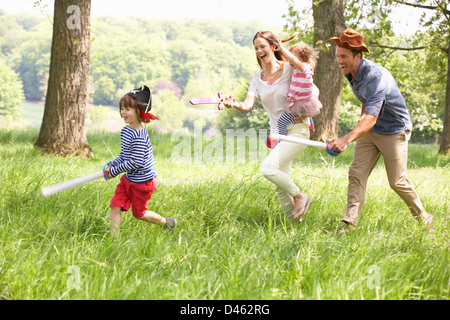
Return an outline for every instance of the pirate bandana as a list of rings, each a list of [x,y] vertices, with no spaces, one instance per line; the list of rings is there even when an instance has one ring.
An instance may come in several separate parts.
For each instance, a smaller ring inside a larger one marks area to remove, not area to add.
[[[159,120],[156,116],[149,112],[151,109],[151,102],[152,102],[150,89],[146,86],[144,85],[139,88],[131,90],[131,91],[126,94],[130,96],[130,97],[142,103],[144,105],[140,105],[139,111],[143,120],[150,118],[152,120]]]

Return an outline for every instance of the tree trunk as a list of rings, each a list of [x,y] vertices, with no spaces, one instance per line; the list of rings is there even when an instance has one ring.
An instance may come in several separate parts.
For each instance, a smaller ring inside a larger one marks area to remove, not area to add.
[[[85,133],[85,117],[87,106],[87,80],[89,73],[90,36],[90,20],[91,0],[55,0],[53,31],[49,77],[44,113],[39,135],[34,145],[49,153],[65,156],[71,152],[81,156],[91,156],[91,149],[87,141]]]
[[[446,90],[445,103],[444,120],[442,136],[442,140],[440,146],[439,153],[448,154],[450,150],[450,46],[447,50],[447,73]]]
[[[315,131],[312,135],[312,139],[318,141],[324,141],[330,138],[337,137],[338,132],[337,127],[343,81],[343,74],[337,63],[336,56],[336,46],[328,40],[332,37],[339,36],[345,27],[343,0],[313,1],[314,31],[314,46],[320,49],[319,55],[315,70],[314,81],[320,91],[319,99],[323,106],[320,114],[314,118],[315,126]]]

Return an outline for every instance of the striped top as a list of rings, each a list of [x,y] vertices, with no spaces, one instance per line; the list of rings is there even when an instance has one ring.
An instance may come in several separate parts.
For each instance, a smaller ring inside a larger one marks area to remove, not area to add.
[[[300,72],[298,69],[294,69],[291,80],[290,87],[288,95],[288,99],[293,101],[302,100],[307,100],[311,99],[313,90],[313,77],[314,72],[312,67],[307,63],[303,61],[304,68],[304,72]]]
[[[303,116],[297,115],[299,114],[283,112],[278,120],[278,134],[283,135],[287,135],[288,125],[293,124],[298,121]],[[306,118],[301,119],[302,123],[308,126],[309,127],[311,127],[312,123],[312,119],[308,117]]]
[[[127,124],[121,131],[121,152],[112,162],[113,167],[110,170],[110,175],[114,177],[123,172],[126,172],[125,176],[132,182],[137,183],[145,182],[153,179],[157,174],[155,168],[155,166],[151,143],[147,132],[145,128],[138,130],[130,128]]]

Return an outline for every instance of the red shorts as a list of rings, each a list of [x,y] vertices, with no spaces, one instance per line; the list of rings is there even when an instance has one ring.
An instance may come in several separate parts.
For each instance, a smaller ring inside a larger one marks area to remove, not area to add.
[[[132,209],[132,213],[134,217],[138,218],[144,216],[147,210],[147,205],[152,195],[156,189],[157,185],[157,177],[149,181],[141,183],[134,183],[130,181],[123,174],[119,183],[116,188],[115,193],[110,203],[110,207],[121,207],[121,211],[128,211],[131,205]]]

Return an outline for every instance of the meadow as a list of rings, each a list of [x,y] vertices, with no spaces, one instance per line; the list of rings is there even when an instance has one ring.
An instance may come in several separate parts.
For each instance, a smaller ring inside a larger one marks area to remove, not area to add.
[[[346,201],[347,173],[352,157],[352,146],[336,158],[310,147],[294,162],[291,175],[300,188],[314,199],[302,224],[288,220],[279,204],[272,185],[260,175],[260,162],[240,164],[185,164],[172,161],[171,154],[174,144],[170,135],[160,135],[150,131],[159,179],[159,185],[149,204],[149,210],[178,219],[178,226],[173,230],[135,220],[130,213],[124,213],[118,236],[112,239],[109,234],[109,203],[119,179],[99,180],[44,198],[41,193],[42,187],[98,171],[120,151],[120,138],[117,133],[93,132],[87,135],[95,156],[87,159],[72,157],[60,158],[46,155],[32,147],[38,133],[37,129],[18,130],[0,130],[0,299],[11,300],[297,300],[335,299],[356,300],[445,300],[449,299],[450,157],[437,154],[438,145],[410,145],[408,175],[428,211],[435,215],[434,230],[432,234],[413,219],[407,207],[389,187],[382,161],[378,163],[368,182],[367,199],[358,228],[348,234],[338,234]]]

